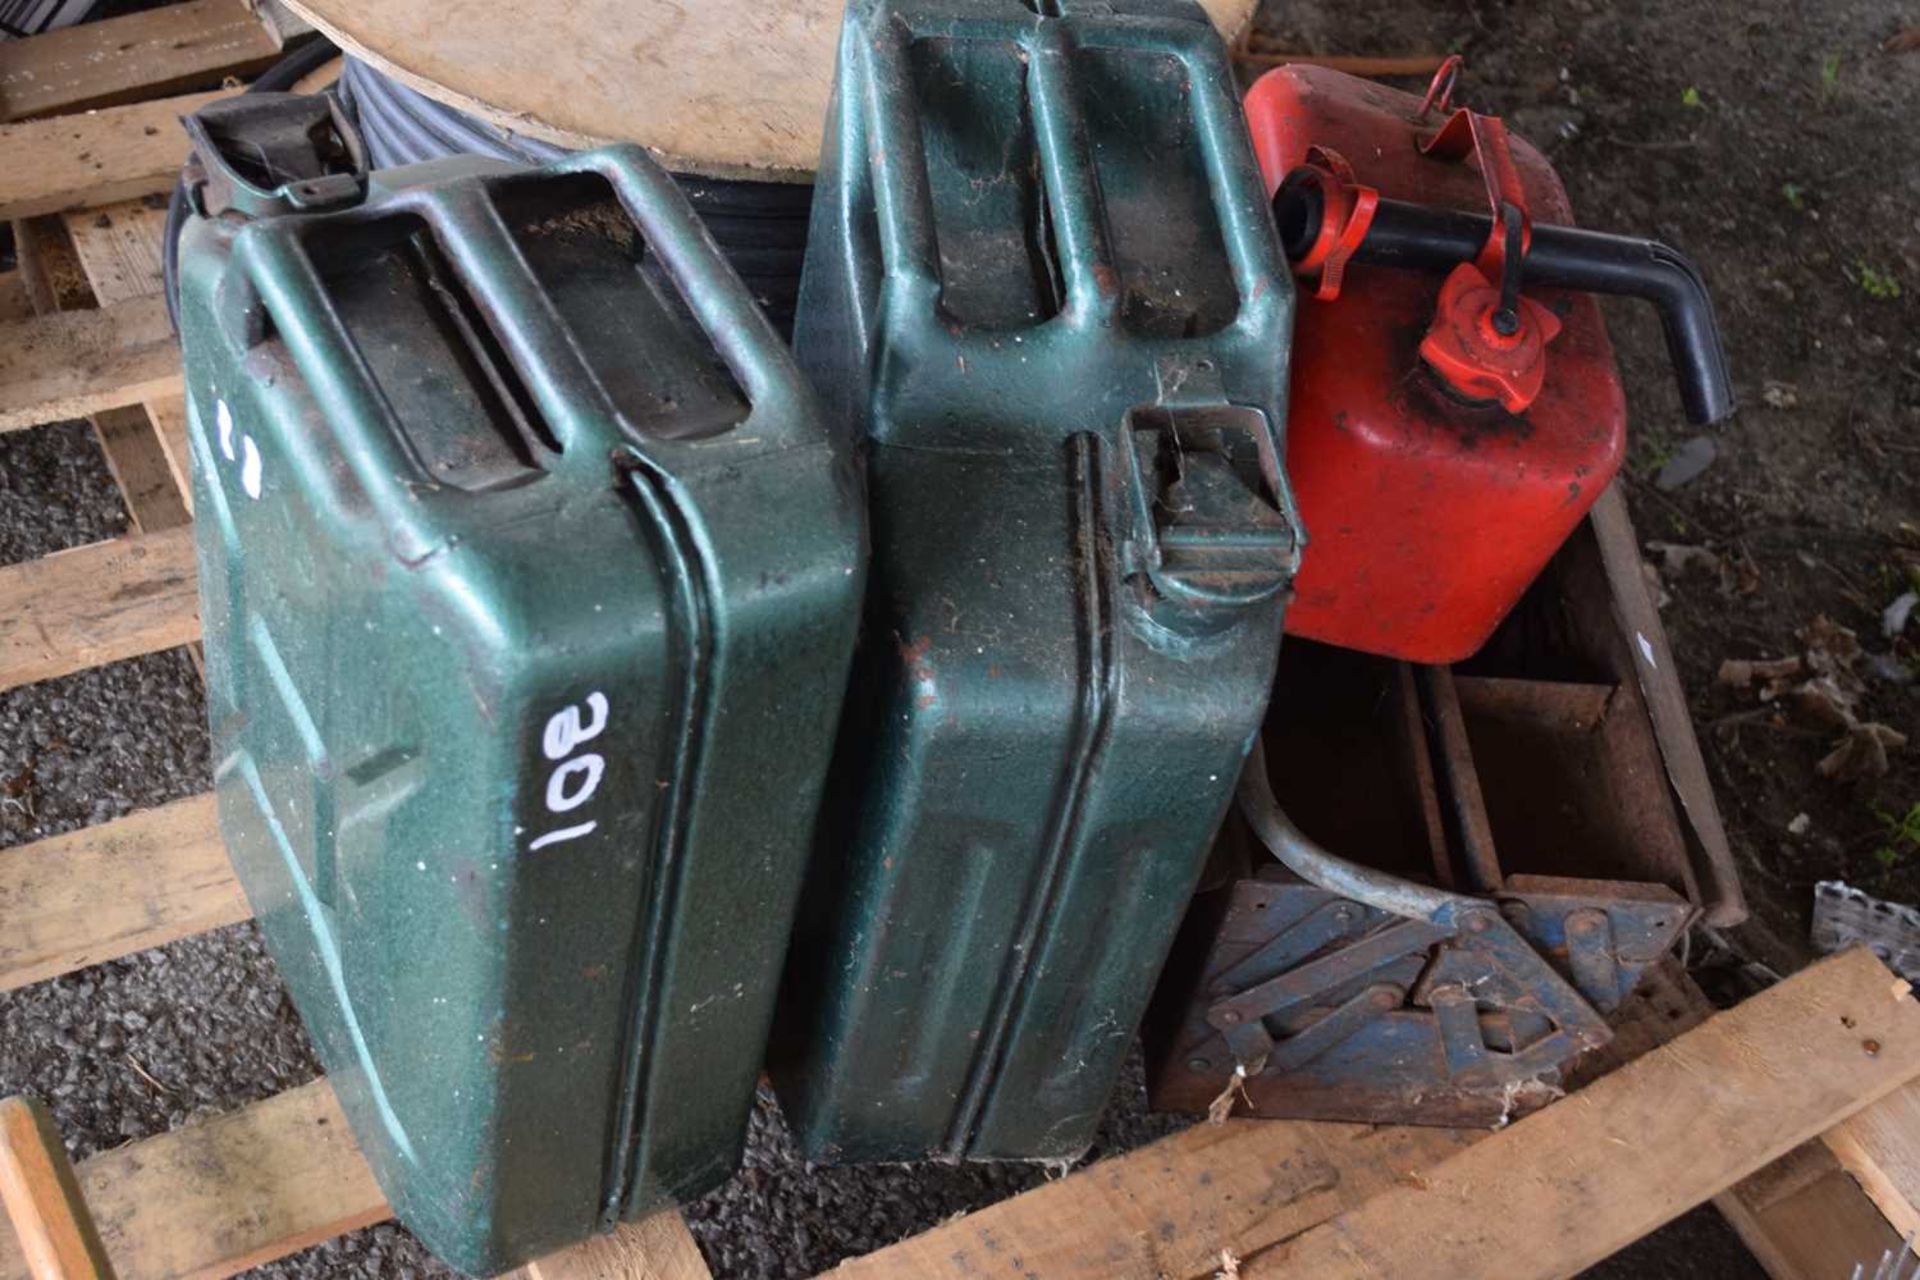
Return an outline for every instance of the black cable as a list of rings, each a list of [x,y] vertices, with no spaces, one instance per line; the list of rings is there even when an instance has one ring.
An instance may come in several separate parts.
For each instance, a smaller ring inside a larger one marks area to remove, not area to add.
[[[357,122],[367,146],[370,163],[374,169],[393,168],[458,154],[478,155],[521,164],[541,164],[565,156],[567,150],[551,142],[498,128],[416,91],[384,75],[356,58],[347,58],[339,84],[340,98]]]
[[[324,37],[315,36],[261,74],[244,92],[284,92],[338,54],[338,49]],[[173,329],[178,333],[178,241],[188,213],[184,172],[170,195],[163,233],[163,295]]]
[[[677,173],[675,178],[725,255],[783,336],[791,334],[808,231],[812,192],[811,185],[716,179]],[[565,147],[493,125],[409,88],[357,59],[347,58],[338,92],[360,128],[373,169],[385,169],[460,154],[485,156],[519,164],[543,164],[569,153]]]

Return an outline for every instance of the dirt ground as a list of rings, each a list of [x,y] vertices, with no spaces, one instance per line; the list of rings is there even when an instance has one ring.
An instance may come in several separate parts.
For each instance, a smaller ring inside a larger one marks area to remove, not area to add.
[[[1920,24],[1914,0],[1714,0],[1687,4],[1585,0],[1317,0],[1264,6],[1259,27],[1286,48],[1317,53],[1465,53],[1465,100],[1506,117],[1554,156],[1585,225],[1664,238],[1697,258],[1715,289],[1742,411],[1711,433],[1714,461],[1688,483],[1662,489],[1656,477],[1701,450],[1677,408],[1657,324],[1630,304],[1608,308],[1634,418],[1628,491],[1643,540],[1670,544],[1666,616],[1756,918],[1731,938],[1743,955],[1782,973],[1803,963],[1812,883],[1835,876],[1897,901],[1920,902],[1920,621],[1899,640],[1883,634],[1883,612],[1915,583],[1920,521],[1920,147],[1910,121],[1920,101],[1920,52],[1882,51],[1886,40]],[[224,1111],[312,1078],[319,1070],[254,928],[246,924],[0,996],[0,1093],[29,1090],[47,1097],[78,1156]],[[0,780],[30,779],[0,805],[0,847],[16,845],[205,789],[209,764],[197,678],[176,652],[0,695]],[[1027,1168],[813,1170],[797,1162],[772,1111],[761,1110],[743,1173],[688,1212],[719,1277],[801,1276],[1026,1187],[1044,1175]],[[0,564],[119,533],[125,517],[85,426],[74,423],[0,436]],[[1715,1214],[1699,1211],[1590,1273],[1611,1280],[1762,1275]],[[262,1269],[279,1277],[444,1275],[401,1230],[387,1225]],[[1722,661],[1803,654],[1815,637],[1815,661],[1835,684],[1807,692],[1790,676],[1774,702],[1717,680]],[[1820,777],[1849,717],[1917,740],[1888,754],[1884,776]],[[1116,1150],[1164,1132],[1169,1121],[1145,1116],[1134,1077],[1122,1089],[1102,1144]],[[1860,653],[1815,625],[1821,617],[1856,633]]]

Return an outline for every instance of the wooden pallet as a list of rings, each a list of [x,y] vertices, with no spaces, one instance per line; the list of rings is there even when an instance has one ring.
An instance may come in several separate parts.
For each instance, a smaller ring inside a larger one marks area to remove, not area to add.
[[[1920,1008],[1873,958],[1859,952],[1827,961],[1731,1011],[1708,1017],[1684,986],[1658,987],[1618,1045],[1623,1064],[1571,1098],[1498,1133],[1240,1120],[1199,1126],[842,1265],[847,1277],[1201,1277],[1205,1276],[1566,1276],[1712,1197],[1776,1280],[1840,1280],[1920,1224]],[[146,200],[169,187],[185,147],[173,118],[213,95],[159,96],[262,65],[267,39],[240,23],[241,0],[189,0],[186,4],[76,29],[98,50],[126,43],[198,51],[191,72],[176,55],[103,57],[97,78],[38,99],[28,123],[0,125],[0,209],[27,250],[20,270],[0,276],[0,431],[87,414],[130,511],[128,535],[0,570],[0,690],[191,642],[198,638],[181,374],[158,296],[158,212]],[[390,1211],[352,1140],[326,1080],[68,1166],[56,1137],[29,1109],[0,1105],[0,1193],[19,1239],[0,1231],[0,1280],[116,1274],[126,1280],[226,1276],[388,1217]],[[219,839],[206,794],[0,853],[0,990],[11,990],[250,916]],[[526,1280],[626,1277],[690,1280],[710,1275],[679,1214],[668,1212],[524,1268]],[[0,119],[22,116],[4,95],[26,67],[75,68],[73,36],[0,45]],[[123,103],[83,115],[48,114],[103,102]]]

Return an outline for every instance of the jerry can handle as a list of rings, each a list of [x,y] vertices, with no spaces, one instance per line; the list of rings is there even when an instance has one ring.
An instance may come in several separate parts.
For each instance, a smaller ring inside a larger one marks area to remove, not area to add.
[[[1524,260],[1528,283],[1637,299],[1653,304],[1660,316],[1668,351],[1688,419],[1698,426],[1725,420],[1736,408],[1720,330],[1709,290],[1698,267],[1681,252],[1657,241],[1557,225],[1534,224]],[[1489,216],[1381,198],[1366,237],[1351,259],[1356,262],[1424,270],[1447,270],[1477,257],[1493,227]],[[1294,196],[1307,196],[1307,188],[1294,188]]]
[[[245,94],[211,103],[181,120],[192,149],[183,179],[190,201],[200,216],[216,216],[232,209],[251,218],[283,213],[315,212],[359,203],[367,194],[369,159],[359,131],[333,96],[267,92]]]
[[[1121,463],[1126,477],[1133,531],[1125,555],[1127,573],[1144,573],[1158,594],[1180,606],[1239,608],[1272,598],[1288,585],[1297,567],[1299,542],[1292,522],[1268,491],[1278,470],[1264,415],[1253,409],[1223,404],[1176,408],[1158,406],[1129,413],[1122,431]]]
[[[1328,264],[1341,269],[1349,262],[1453,273],[1472,263],[1499,289],[1494,329],[1510,338],[1524,327],[1520,318],[1529,311],[1546,323],[1551,316],[1519,296],[1522,275],[1532,284],[1643,299],[1658,309],[1687,418],[1698,426],[1728,418],[1735,408],[1731,379],[1710,294],[1700,270],[1680,252],[1655,241],[1532,222],[1502,121],[1459,107],[1437,132],[1418,143],[1423,154],[1450,161],[1477,158],[1490,212],[1479,214],[1385,198],[1355,180],[1351,166],[1335,154],[1318,147],[1279,184],[1271,203],[1284,248],[1298,274],[1320,274],[1325,299]],[[1461,66],[1457,54],[1440,68],[1417,115],[1423,121],[1436,106],[1448,111]],[[1342,246],[1336,263],[1324,264],[1328,245]],[[1330,286],[1338,293],[1337,269]]]

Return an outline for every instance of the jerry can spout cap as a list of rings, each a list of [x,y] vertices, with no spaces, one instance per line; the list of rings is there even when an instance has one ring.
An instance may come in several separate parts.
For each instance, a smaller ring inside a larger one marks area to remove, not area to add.
[[[254,93],[214,102],[181,120],[193,148],[184,179],[193,207],[203,217],[232,211],[249,217],[336,209],[359,203],[367,193],[369,166],[364,142],[357,128],[331,95]]]

